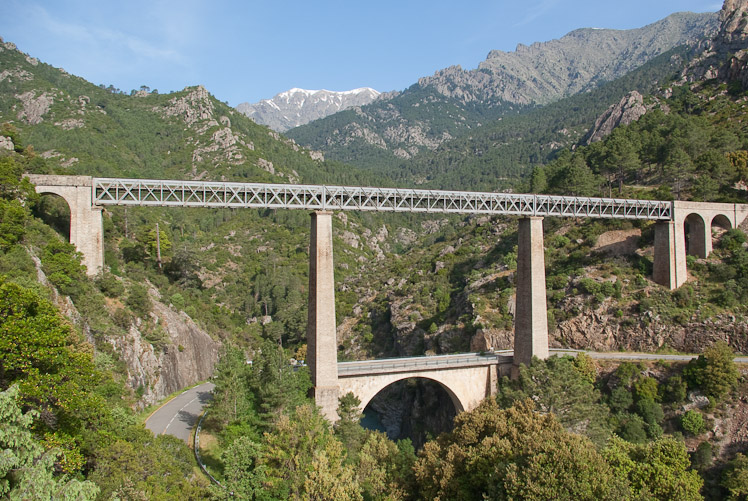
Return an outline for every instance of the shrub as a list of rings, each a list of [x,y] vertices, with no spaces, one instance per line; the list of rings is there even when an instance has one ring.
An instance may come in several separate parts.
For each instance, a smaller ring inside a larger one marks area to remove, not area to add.
[[[734,351],[723,341],[719,341],[708,348],[696,359],[689,362],[683,373],[690,387],[701,388],[707,396],[720,400],[726,396],[737,384],[739,374],[734,362]]]
[[[115,276],[110,273],[101,273],[95,280],[96,285],[102,293],[111,298],[119,297],[124,294],[125,290],[124,286]]]
[[[654,401],[659,399],[658,385],[657,380],[651,377],[645,377],[638,380],[635,384],[635,393],[637,401],[640,400],[646,399]]]
[[[698,435],[704,431],[705,425],[702,414],[695,410],[690,410],[681,415],[681,426],[684,431],[694,436]]]
[[[712,465],[713,447],[708,441],[703,441],[698,446],[696,450],[692,453],[691,458],[692,467],[701,471]]]
[[[660,387],[663,401],[670,403],[679,403],[685,400],[687,393],[687,385],[681,376],[676,374],[668,378]]]
[[[127,306],[137,315],[142,318],[145,318],[151,310],[152,306],[151,301],[145,286],[138,284],[133,284],[130,289],[126,302]]]

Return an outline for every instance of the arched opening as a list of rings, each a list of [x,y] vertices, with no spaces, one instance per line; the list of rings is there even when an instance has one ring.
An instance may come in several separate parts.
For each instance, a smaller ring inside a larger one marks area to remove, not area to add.
[[[712,219],[710,227],[712,239],[713,242],[715,242],[721,238],[723,234],[732,228],[731,221],[724,215],[721,214],[716,216]]]
[[[45,192],[41,194],[40,201],[32,209],[33,215],[41,220],[67,239],[69,242],[71,235],[71,212],[69,204],[62,196],[52,193]]]
[[[692,255],[701,258],[707,257],[708,251],[707,235],[705,222],[701,215],[692,212],[685,220],[684,225],[684,230],[686,241],[686,251],[688,255]]]
[[[365,428],[384,431],[392,441],[409,438],[417,450],[429,439],[452,429],[455,416],[463,409],[459,401],[449,389],[436,381],[424,378],[410,378],[397,381],[387,386],[376,394],[365,406],[362,424]]]

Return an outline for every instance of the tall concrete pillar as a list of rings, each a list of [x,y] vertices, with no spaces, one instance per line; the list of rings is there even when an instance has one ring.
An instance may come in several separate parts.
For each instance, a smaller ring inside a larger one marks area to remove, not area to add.
[[[308,322],[307,335],[307,362],[310,369],[313,388],[313,395],[317,406],[321,407],[323,415],[333,422],[338,419],[337,412],[339,392],[337,366],[337,354],[333,254],[332,231],[332,211],[318,211],[311,214],[311,231],[310,254]]]
[[[62,197],[67,203],[70,209],[70,241],[83,256],[83,263],[87,268],[87,274],[91,276],[98,274],[102,271],[104,264],[102,207],[93,206],[92,177],[84,176],[41,175],[30,174],[25,176],[36,186],[36,191],[41,194],[51,193]]]
[[[84,190],[79,188],[76,193],[78,201],[74,208],[71,204],[71,224],[70,241],[83,256],[83,263],[87,268],[87,274],[92,277],[103,271],[104,260],[103,227],[102,208],[91,206],[91,188]]]
[[[657,221],[655,227],[654,260],[653,281],[672,290],[681,286],[687,278],[685,240],[685,232],[682,224],[677,224],[673,221]]]
[[[514,354],[514,367],[518,368],[520,364],[529,365],[534,355],[543,360],[549,357],[545,273],[543,235],[543,217],[528,217],[519,220],[518,256],[517,261]]]

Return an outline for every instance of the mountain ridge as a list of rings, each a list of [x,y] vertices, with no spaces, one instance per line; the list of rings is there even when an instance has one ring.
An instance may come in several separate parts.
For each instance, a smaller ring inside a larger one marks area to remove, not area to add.
[[[664,52],[680,45],[695,44],[717,28],[717,13],[676,13],[650,25],[632,30],[578,29],[557,40],[518,46],[519,54],[494,51],[475,70],[464,70],[459,66],[450,66],[422,79],[404,91],[390,94],[368,105],[350,109],[290,130],[286,134],[303,145],[323,152],[331,158],[368,168],[384,165],[393,168],[425,151],[434,151],[443,143],[502,117],[519,113],[524,109],[547,104],[566,96],[588,91],[625,74]],[[586,57],[578,57],[580,49]]]
[[[237,105],[236,109],[259,124],[265,125],[278,132],[284,132],[290,129],[330,115],[355,106],[361,106],[371,103],[382,94],[369,86],[346,91],[312,90],[295,88],[279,93],[270,99],[265,99],[255,103],[244,102]]]

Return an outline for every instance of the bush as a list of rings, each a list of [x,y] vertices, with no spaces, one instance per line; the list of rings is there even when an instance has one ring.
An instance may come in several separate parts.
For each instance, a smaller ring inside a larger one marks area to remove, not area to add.
[[[679,403],[685,400],[687,395],[687,385],[681,376],[676,374],[668,378],[660,387],[663,401],[670,403]]]
[[[618,435],[625,440],[632,443],[642,444],[647,441],[646,423],[644,421],[641,417],[635,414],[629,414],[623,418],[618,430]]]
[[[110,273],[101,273],[95,280],[96,285],[102,293],[111,298],[121,297],[125,291],[125,287],[115,276]]]
[[[734,351],[723,341],[719,341],[705,350],[698,358],[689,362],[683,373],[690,387],[702,389],[706,395],[717,400],[721,400],[737,385],[739,374],[734,362]]]
[[[618,387],[613,390],[609,398],[608,404],[612,412],[616,413],[628,411],[633,404],[633,397],[630,391],[624,387]]]
[[[729,499],[745,499],[748,494],[748,457],[742,454],[738,453],[734,459],[729,464],[723,473],[721,485],[727,489],[730,495]]]
[[[698,446],[696,450],[692,453],[691,458],[692,467],[700,471],[707,469],[712,464],[713,448],[711,444],[707,441],[703,441]]]
[[[695,410],[689,410],[681,416],[681,428],[687,433],[694,436],[698,435],[704,431],[705,425],[703,417],[701,413]]]
[[[645,377],[638,380],[635,384],[635,394],[637,401],[645,399],[652,400],[652,401],[659,400],[659,393],[657,380],[651,377]]]
[[[151,310],[152,306],[151,301],[145,286],[138,284],[133,284],[130,289],[126,302],[127,305],[138,317],[145,318]]]

